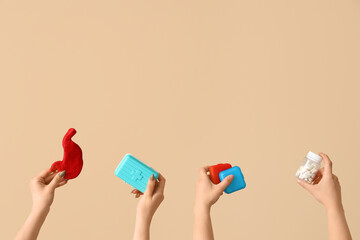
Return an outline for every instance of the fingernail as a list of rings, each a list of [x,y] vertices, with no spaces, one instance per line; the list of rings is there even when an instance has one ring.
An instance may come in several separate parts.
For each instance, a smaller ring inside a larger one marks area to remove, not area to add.
[[[234,177],[234,175],[229,175],[229,179],[233,179]]]
[[[153,181],[155,179],[153,173],[150,177],[151,180]]]
[[[135,189],[134,189],[130,192],[133,193],[135,192]]]
[[[63,171],[59,173],[61,174],[59,174],[62,179],[65,175],[66,171],[65,170]]]

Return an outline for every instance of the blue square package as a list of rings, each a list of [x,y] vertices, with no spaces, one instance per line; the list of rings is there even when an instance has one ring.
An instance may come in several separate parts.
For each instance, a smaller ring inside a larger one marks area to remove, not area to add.
[[[155,179],[158,179],[159,175],[159,173],[136,158],[129,154],[126,154],[125,156],[118,166],[115,171],[115,175],[123,180],[134,188],[137,189],[143,193],[145,192],[147,185],[148,180],[152,174],[154,175]]]
[[[229,175],[234,175],[234,179],[233,180],[230,184],[224,191],[225,193],[229,194],[236,191],[243,189],[247,186],[246,185],[243,174],[242,175],[241,169],[237,166],[230,168],[223,171],[219,173],[219,177],[221,181]]]

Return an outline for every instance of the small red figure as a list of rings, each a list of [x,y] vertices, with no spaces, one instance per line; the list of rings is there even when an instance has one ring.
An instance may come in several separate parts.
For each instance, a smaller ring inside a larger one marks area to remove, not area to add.
[[[50,169],[53,173],[55,171],[59,172],[66,171],[65,174],[64,178],[67,179],[71,179],[75,178],[79,175],[81,171],[83,166],[82,151],[80,147],[74,142],[70,139],[76,134],[76,130],[74,128],[70,128],[64,137],[63,140],[62,144],[64,149],[64,156],[62,161],[57,161],[53,163]]]
[[[219,179],[219,174],[220,172],[230,168],[232,167],[231,164],[226,163],[224,164],[220,164],[214,165],[210,167],[209,166],[210,177],[211,181],[215,184],[217,184],[221,182],[220,177]]]

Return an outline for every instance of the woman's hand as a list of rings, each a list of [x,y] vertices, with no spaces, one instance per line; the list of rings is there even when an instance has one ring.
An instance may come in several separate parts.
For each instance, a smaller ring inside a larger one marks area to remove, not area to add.
[[[67,180],[63,178],[65,174],[65,171],[58,173],[53,173],[49,170],[45,170],[37,176],[32,179],[30,183],[31,190],[33,202],[33,207],[31,212],[24,224],[16,235],[15,240],[36,240],[42,226],[46,218],[49,211],[54,198],[55,189],[66,184]]]
[[[65,171],[58,173],[54,173],[49,170],[45,170],[30,181],[30,187],[32,195],[33,203],[33,210],[40,210],[49,209],[54,199],[55,189],[66,184],[67,180],[63,178]]]
[[[141,196],[137,206],[137,215],[141,217],[146,219],[151,220],[157,209],[164,199],[164,191],[166,179],[160,174],[159,175],[158,180],[155,179],[153,175],[149,178],[146,190],[142,196]],[[138,198],[140,195],[138,192],[137,194]],[[136,191],[133,192],[136,193]]]
[[[342,208],[341,191],[341,187],[337,176],[332,173],[332,163],[329,157],[323,153],[318,154],[323,158],[324,162],[324,167],[319,170],[314,180],[314,185],[306,183],[306,182],[299,180],[298,181],[299,184],[313,195],[317,201],[324,205],[327,210],[335,208]]]
[[[213,184],[207,174],[210,167],[204,167],[199,169],[199,178],[196,185],[196,192],[194,212],[194,219],[193,240],[213,240],[214,238],[210,213],[211,206],[217,202],[220,197],[227,186],[233,181],[234,177],[233,175],[227,176],[223,181],[218,184]]]
[[[215,204],[220,197],[223,193],[226,187],[233,181],[234,177],[233,175],[230,175],[226,177],[223,181],[218,184],[213,184],[207,174],[209,167],[204,167],[199,169],[199,178],[196,185],[196,192],[195,207],[199,206],[203,206],[207,208],[209,208],[214,204]]]
[[[298,179],[298,183],[315,197],[315,199],[325,206],[328,218],[328,224],[329,240],[350,240],[352,239],[349,227],[348,227],[342,203],[341,196],[341,189],[340,184],[338,179],[332,172],[332,162],[326,154],[320,153],[320,155],[324,161],[324,168],[320,169],[315,177],[314,186]]]
[[[134,240],[150,240],[150,227],[151,221],[156,211],[164,199],[165,179],[160,173],[157,181],[153,175],[149,178],[146,190],[143,194],[137,190],[133,190],[132,193],[134,193],[136,198],[140,198],[137,206],[136,215],[136,222],[134,236]]]

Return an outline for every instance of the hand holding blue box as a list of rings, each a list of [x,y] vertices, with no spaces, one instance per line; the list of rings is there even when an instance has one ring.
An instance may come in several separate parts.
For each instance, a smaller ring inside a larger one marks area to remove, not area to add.
[[[241,169],[237,166],[230,168],[223,171],[219,173],[220,180],[223,181],[223,179],[229,175],[233,175],[234,177],[233,181],[230,184],[224,191],[225,193],[229,194],[236,191],[243,189],[247,186],[246,185],[243,174],[242,175]]]

